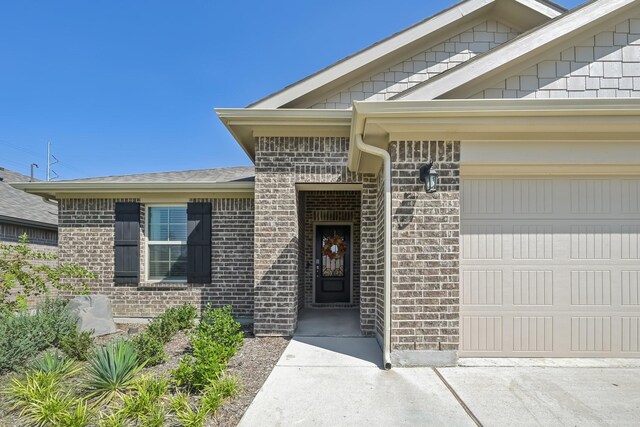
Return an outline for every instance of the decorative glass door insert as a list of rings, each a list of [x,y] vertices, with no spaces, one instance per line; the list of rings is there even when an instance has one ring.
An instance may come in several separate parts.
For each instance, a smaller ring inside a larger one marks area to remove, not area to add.
[[[349,303],[351,296],[350,270],[351,254],[351,227],[347,225],[334,226],[330,225],[318,225],[316,229],[316,249],[315,268],[316,272],[315,291],[315,303]]]

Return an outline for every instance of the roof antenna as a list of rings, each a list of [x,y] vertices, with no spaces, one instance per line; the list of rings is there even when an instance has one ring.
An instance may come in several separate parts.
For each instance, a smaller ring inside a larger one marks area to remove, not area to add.
[[[39,166],[35,163],[31,163],[30,168],[30,182],[33,182],[34,180],[34,166],[35,168],[39,168]]]
[[[58,178],[59,176],[55,171],[51,170],[51,166],[55,164],[59,163],[59,161],[55,156],[51,154],[51,144],[49,141],[47,144],[47,167],[46,180],[47,182],[52,180]],[[53,177],[51,176],[52,173],[56,175]]]

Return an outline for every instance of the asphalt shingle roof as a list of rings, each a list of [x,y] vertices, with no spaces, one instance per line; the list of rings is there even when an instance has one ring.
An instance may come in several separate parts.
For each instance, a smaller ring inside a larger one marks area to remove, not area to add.
[[[209,182],[214,183],[237,182],[249,182],[254,181],[255,176],[254,167],[229,167],[223,168],[180,171],[152,173],[112,176],[56,181],[62,183],[66,182],[89,183],[134,183],[165,182],[169,183],[176,182]]]
[[[12,218],[18,220],[23,220],[57,226],[58,222],[58,208],[56,202],[46,202],[43,198],[11,187],[8,183],[13,182],[26,182],[30,181],[30,177],[0,167],[0,216]]]

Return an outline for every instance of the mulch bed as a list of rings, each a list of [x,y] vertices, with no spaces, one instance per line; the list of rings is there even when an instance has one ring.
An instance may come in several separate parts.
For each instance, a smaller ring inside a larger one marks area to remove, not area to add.
[[[288,343],[288,339],[276,337],[255,338],[249,326],[245,331],[244,345],[230,361],[227,370],[229,374],[238,377],[240,388],[240,394],[227,402],[212,416],[207,419],[206,426],[236,426],[273,369]],[[143,373],[155,375],[167,374],[177,367],[180,359],[189,349],[189,341],[187,335],[183,332],[179,332],[165,347],[169,359],[163,364],[144,369]],[[109,341],[122,337],[132,336],[144,330],[144,325],[118,324],[118,333],[96,339],[96,344],[102,345]],[[0,427],[21,425],[16,414],[7,412],[7,400],[0,394]],[[0,388],[9,383],[12,374],[0,375]]]

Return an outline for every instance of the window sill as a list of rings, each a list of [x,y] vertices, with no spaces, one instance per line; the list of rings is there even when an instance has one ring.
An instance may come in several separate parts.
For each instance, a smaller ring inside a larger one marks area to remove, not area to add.
[[[185,281],[148,281],[146,282],[142,282],[138,284],[138,289],[145,290],[184,290],[189,289],[193,287],[193,285],[189,284]]]

